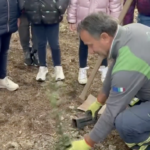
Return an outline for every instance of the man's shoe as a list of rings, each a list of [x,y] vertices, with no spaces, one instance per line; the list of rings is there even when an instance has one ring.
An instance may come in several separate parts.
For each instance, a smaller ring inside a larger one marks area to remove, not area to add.
[[[14,91],[18,89],[19,87],[19,85],[10,80],[8,77],[3,78],[5,79],[0,79],[0,88],[4,88],[10,91]]]

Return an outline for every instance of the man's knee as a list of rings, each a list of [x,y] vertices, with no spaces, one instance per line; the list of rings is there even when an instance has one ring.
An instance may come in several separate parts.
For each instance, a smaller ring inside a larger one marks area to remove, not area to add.
[[[146,119],[146,117],[141,118],[141,116],[140,116],[143,111],[140,106],[135,106],[132,108],[126,109],[126,110],[122,112],[116,117],[115,124],[116,129],[119,133],[120,137],[127,143],[139,143],[145,141],[149,136],[149,120],[145,121]],[[146,113],[145,117],[147,115]],[[138,112],[137,110],[138,108]]]
[[[131,111],[125,110],[116,117],[115,124],[116,129],[119,133],[121,137],[125,142],[130,143],[133,141],[134,141],[134,139],[137,133],[136,132],[136,123],[134,122],[135,120],[135,115],[130,112]]]

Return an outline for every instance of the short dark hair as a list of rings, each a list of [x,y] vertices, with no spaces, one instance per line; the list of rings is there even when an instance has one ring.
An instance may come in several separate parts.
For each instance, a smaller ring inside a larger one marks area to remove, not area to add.
[[[116,20],[110,16],[105,13],[101,12],[97,12],[99,13],[93,13],[88,16],[83,20],[79,23],[77,31],[80,32],[83,30],[86,30],[90,35],[97,39],[98,39],[103,32],[105,32],[109,35],[113,37],[114,37],[115,33],[116,33],[118,24]]]

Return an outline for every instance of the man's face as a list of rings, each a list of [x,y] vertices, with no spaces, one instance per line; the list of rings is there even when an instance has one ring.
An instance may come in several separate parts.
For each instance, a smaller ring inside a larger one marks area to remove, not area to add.
[[[80,36],[85,45],[89,46],[88,47],[88,49],[89,53],[93,54],[95,53],[103,56],[106,57],[108,56],[110,47],[111,47],[112,40],[112,36],[111,38],[107,33],[103,33],[101,34],[99,39],[96,39],[90,35],[87,31],[84,30],[80,32]]]

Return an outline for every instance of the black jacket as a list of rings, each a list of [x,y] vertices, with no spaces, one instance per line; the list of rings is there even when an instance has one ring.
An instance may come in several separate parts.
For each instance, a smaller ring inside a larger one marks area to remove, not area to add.
[[[18,19],[20,14],[19,11],[19,7],[18,0],[0,0],[0,35],[4,34],[9,32],[12,33],[16,31],[17,31],[18,27],[17,26],[17,19]]]
[[[65,12],[68,6],[69,2],[69,0],[25,0],[24,6],[24,10],[28,18],[31,22],[31,23],[36,24],[49,24],[60,23],[58,22],[62,21],[63,15]]]

